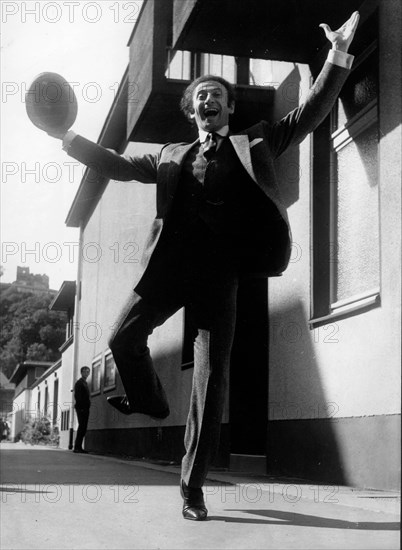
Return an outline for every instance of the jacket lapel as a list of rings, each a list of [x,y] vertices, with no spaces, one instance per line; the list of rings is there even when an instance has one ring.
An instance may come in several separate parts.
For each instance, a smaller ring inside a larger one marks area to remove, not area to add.
[[[229,137],[238,156],[245,169],[246,169],[252,179],[257,183],[257,179],[254,172],[251,159],[249,139],[248,135],[230,135]]]
[[[179,180],[181,170],[185,157],[192,147],[197,144],[199,140],[197,138],[193,143],[180,145],[174,148],[171,154],[168,175],[168,190],[170,197],[174,196]],[[244,134],[242,135],[228,135],[231,141],[238,157],[252,179],[257,183],[257,179],[253,169],[250,152],[249,136]]]

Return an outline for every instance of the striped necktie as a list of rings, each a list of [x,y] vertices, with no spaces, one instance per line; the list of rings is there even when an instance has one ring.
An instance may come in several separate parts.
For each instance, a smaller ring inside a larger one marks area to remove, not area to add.
[[[208,133],[207,137],[204,143],[203,144],[203,153],[205,157],[207,160],[216,152],[217,146],[216,134],[212,133]]]

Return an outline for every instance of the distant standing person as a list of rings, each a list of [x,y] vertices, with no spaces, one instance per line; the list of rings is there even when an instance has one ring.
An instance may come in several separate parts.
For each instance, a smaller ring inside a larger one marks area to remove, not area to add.
[[[90,398],[90,392],[86,380],[90,374],[90,367],[84,366],[80,369],[81,377],[76,382],[74,386],[75,408],[78,420],[78,428],[74,448],[74,453],[88,453],[82,447],[82,443],[86,433],[88,422],[91,403]]]
[[[6,431],[7,427],[4,419],[2,417],[0,420],[0,440],[3,441],[3,439],[6,439]]]

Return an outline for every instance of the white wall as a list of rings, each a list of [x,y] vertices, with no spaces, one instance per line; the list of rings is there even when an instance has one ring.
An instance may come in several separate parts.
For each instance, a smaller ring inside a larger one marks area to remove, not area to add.
[[[25,412],[31,410],[30,403],[30,390],[23,390],[20,394],[13,399],[13,412],[11,427],[11,441],[15,440],[19,433],[23,428],[25,421]]]
[[[269,285],[270,329],[270,373],[269,394],[271,419],[346,417],[395,414],[400,413],[400,282],[401,250],[400,233],[395,222],[400,219],[401,184],[401,126],[393,124],[401,119],[401,107],[400,68],[400,38],[386,30],[398,27],[393,23],[398,12],[381,2],[380,60],[380,105],[379,190],[381,245],[381,307],[310,330],[308,325],[311,295],[310,282],[311,249],[310,236],[311,207],[310,200],[310,138],[306,139],[300,147],[298,160],[294,152],[286,153],[278,163],[278,176],[287,186],[293,177],[289,168],[297,159],[300,167],[300,186],[298,200],[288,208],[295,242],[293,260],[283,277],[271,280]],[[292,107],[283,94],[277,94],[276,116],[280,116]],[[299,66],[303,98],[309,83],[309,68]]]

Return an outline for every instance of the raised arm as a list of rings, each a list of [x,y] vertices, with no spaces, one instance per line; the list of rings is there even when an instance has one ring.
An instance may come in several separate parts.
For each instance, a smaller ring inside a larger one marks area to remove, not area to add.
[[[297,145],[322,122],[332,108],[348,75],[354,58],[347,52],[356,30],[359,19],[359,12],[354,12],[348,20],[336,31],[332,31],[327,24],[320,24],[333,48],[329,51],[327,60],[322,69],[303,104],[273,125],[267,124],[266,129],[267,136],[273,156],[278,157],[290,146]]]

